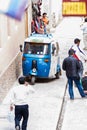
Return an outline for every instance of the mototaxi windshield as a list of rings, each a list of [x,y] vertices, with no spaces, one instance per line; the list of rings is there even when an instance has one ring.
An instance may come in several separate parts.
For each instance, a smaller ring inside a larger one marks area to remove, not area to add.
[[[48,51],[50,51],[49,44],[44,43],[46,44],[40,43],[35,43],[25,42],[24,49],[24,53],[28,54],[32,54],[43,55],[47,55],[51,52]]]

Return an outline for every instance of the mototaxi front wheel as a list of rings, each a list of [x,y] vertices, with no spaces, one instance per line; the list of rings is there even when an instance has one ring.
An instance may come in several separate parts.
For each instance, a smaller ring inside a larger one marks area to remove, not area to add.
[[[35,76],[31,76],[31,84],[34,85],[35,84],[35,80],[36,80]]]

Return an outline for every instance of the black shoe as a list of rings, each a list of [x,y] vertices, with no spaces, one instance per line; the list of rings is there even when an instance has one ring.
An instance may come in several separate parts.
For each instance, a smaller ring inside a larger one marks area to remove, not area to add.
[[[70,100],[74,100],[74,98],[70,98]]]
[[[16,126],[16,130],[20,130],[19,126]]]
[[[87,98],[87,94],[86,96],[81,97],[83,98]]]

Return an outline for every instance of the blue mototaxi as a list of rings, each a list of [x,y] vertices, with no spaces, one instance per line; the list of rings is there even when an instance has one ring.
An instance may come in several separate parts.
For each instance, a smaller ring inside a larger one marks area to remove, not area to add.
[[[30,81],[31,79],[31,84],[35,84],[36,77],[37,78],[52,78],[54,77],[59,78],[59,77],[61,73],[61,69],[59,61],[59,54],[58,56],[59,51],[59,47],[58,42],[55,41],[52,35],[53,34],[32,34],[27,38],[25,39],[24,43],[24,47],[23,51],[22,51],[22,47],[21,45],[20,50],[24,53],[23,54],[22,59],[22,65],[23,75],[29,77]]]

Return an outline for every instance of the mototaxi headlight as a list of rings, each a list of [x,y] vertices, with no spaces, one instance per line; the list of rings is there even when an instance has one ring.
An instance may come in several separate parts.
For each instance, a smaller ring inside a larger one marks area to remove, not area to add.
[[[33,68],[32,71],[35,72],[36,72],[36,68]]]

